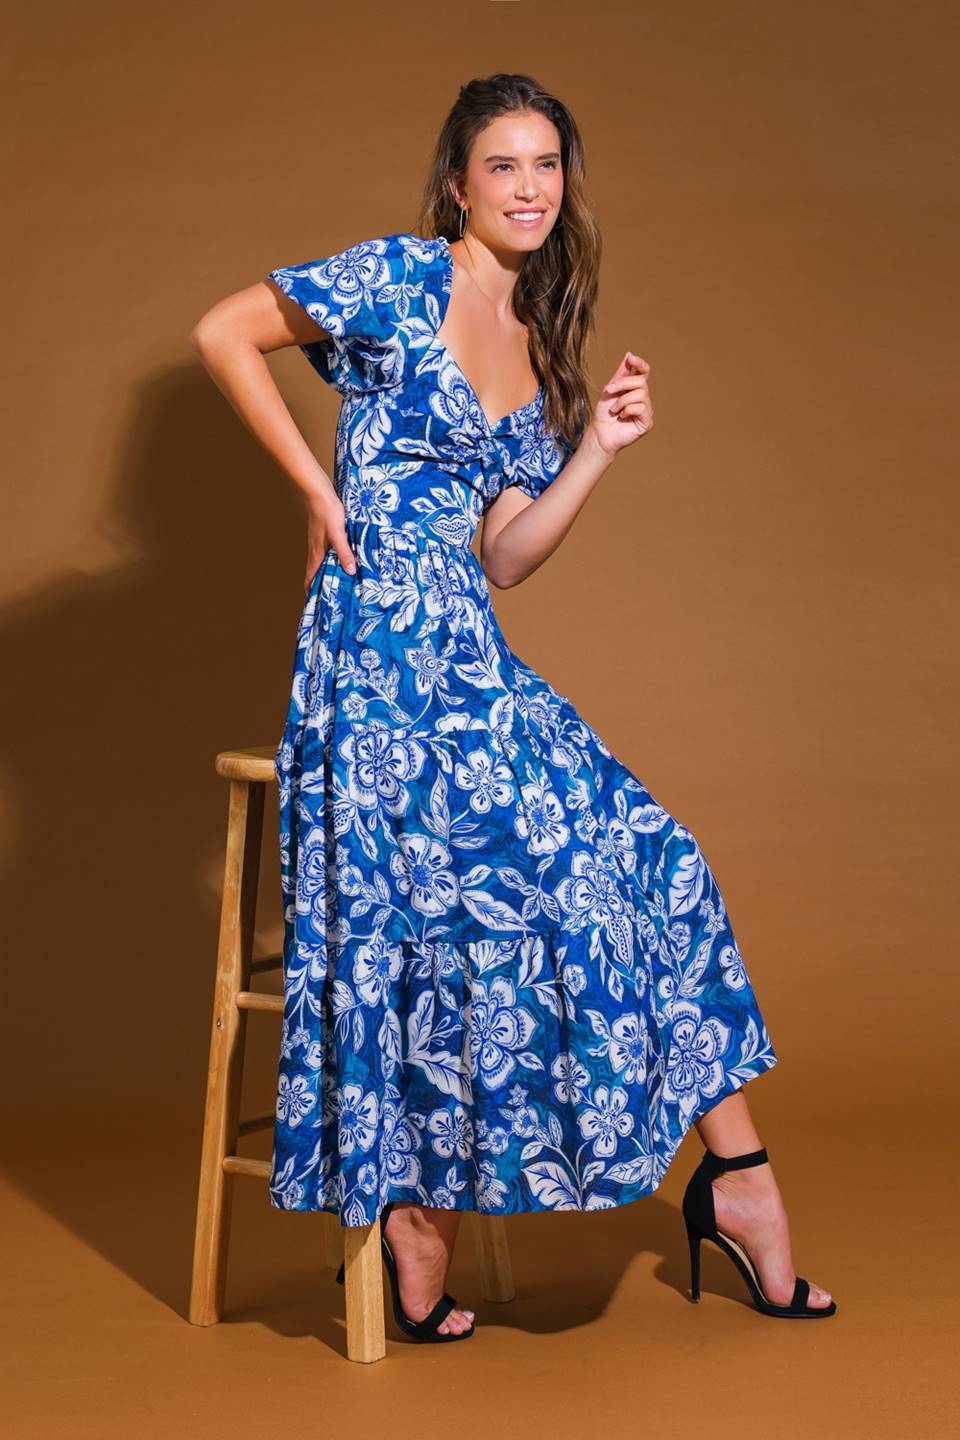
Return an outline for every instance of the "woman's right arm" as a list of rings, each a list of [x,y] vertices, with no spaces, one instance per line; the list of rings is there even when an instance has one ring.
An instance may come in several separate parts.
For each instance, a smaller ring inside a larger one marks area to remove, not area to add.
[[[302,493],[308,511],[308,549],[305,591],[309,588],[327,550],[333,546],[347,573],[355,573],[355,560],[346,536],[343,506],[331,480],[316,459],[296,425],[272,377],[265,355],[277,349],[328,339],[328,333],[269,281],[263,280],[223,298],[202,316],[190,332],[190,344],[222,393],[250,431]]]

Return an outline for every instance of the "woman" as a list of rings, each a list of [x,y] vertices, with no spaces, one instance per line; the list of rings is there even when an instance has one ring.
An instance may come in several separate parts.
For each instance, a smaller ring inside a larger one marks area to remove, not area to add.
[[[784,1204],[741,1091],[777,1061],[713,876],[694,838],[611,753],[570,702],[511,651],[493,613],[488,585],[516,586],[550,556],[618,455],[653,426],[648,363],[629,350],[591,407],[583,364],[596,290],[600,242],[584,196],[583,144],[569,111],[527,76],[497,75],[465,86],[441,130],[418,229],[366,240],[319,261],[283,267],[211,309],[190,337],[215,382],[307,501],[307,568],[287,723],[277,749],[285,932],[283,1025],[270,1202],[279,1208],[335,1210],[345,1226],[379,1219],[398,1321],[414,1337],[439,1343],[473,1335],[475,1314],[443,1290],[461,1212],[608,1208],[653,1192],[691,1124],[708,1147],[683,1197],[696,1299],[700,1240],[711,1237],[739,1267],[760,1310],[810,1318],[835,1312],[828,1293],[794,1275]],[[341,396],[332,484],[297,430],[262,357],[294,343]],[[470,545],[483,518],[479,560]]]

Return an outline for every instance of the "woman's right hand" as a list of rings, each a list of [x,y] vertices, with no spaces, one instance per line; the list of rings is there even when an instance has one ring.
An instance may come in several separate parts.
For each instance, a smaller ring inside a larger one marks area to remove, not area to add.
[[[307,595],[328,549],[335,549],[340,564],[351,574],[356,572],[355,558],[346,536],[344,506],[336,494],[308,506],[308,517],[307,566],[304,587]]]

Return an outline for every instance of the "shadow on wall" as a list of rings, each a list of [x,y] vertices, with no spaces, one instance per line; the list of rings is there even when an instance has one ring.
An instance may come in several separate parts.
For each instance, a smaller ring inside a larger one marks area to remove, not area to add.
[[[200,366],[185,366],[144,386],[124,441],[105,529],[137,559],[119,571],[94,577],[77,574],[5,611],[2,664],[7,698],[2,766],[6,814],[3,845],[6,1015],[14,1018],[3,1046],[8,1122],[17,1137],[7,1174],[53,1213],[95,1203],[89,1184],[105,1138],[142,1150],[161,1132],[177,1131],[189,1160],[189,1191],[198,1164],[226,826],[227,785],[212,768],[218,749],[277,743],[285,721],[298,617],[304,601],[305,524],[302,503],[290,482],[258,447]],[[267,788],[257,954],[280,944],[280,891],[275,792]],[[271,1109],[278,1028],[249,1026],[250,1085]],[[59,1172],[74,1147],[85,1155],[83,1186]]]

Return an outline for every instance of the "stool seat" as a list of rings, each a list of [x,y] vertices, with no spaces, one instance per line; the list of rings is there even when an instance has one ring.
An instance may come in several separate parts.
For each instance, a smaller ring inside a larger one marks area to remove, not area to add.
[[[216,773],[225,779],[263,783],[276,782],[274,763],[276,746],[264,746],[223,750],[217,754],[215,763]]]
[[[223,1315],[234,1179],[271,1180],[272,1162],[236,1153],[240,1138],[271,1129],[276,1121],[273,1109],[241,1118],[240,1109],[247,1014],[283,1014],[284,998],[280,993],[250,988],[254,977],[284,968],[282,952],[253,957],[266,785],[276,785],[276,745],[222,750],[216,754],[215,772],[229,782],[226,846],[204,1120],[189,1319],[195,1325],[218,1323]],[[346,1354],[352,1361],[373,1362],[386,1356],[380,1221],[361,1227],[341,1227],[332,1211],[319,1213],[318,1247],[326,1263],[336,1270],[345,1261]],[[506,1302],[515,1296],[504,1218],[465,1212],[478,1254],[481,1293],[486,1300]]]

